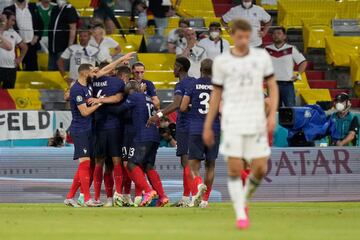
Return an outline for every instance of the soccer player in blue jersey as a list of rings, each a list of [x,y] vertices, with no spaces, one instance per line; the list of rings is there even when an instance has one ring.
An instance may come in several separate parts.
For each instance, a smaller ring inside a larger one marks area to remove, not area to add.
[[[184,190],[182,199],[174,204],[172,205],[178,207],[187,206],[190,202],[190,197],[192,185],[192,180],[190,168],[188,165],[188,151],[189,121],[188,114],[184,113],[178,112],[176,124],[176,134],[177,148],[176,155],[180,158],[183,169],[183,186]],[[187,88],[189,88],[196,79],[188,76],[188,71],[190,68],[190,62],[187,58],[183,57],[178,57],[175,62],[174,71],[175,77],[179,78],[179,82],[175,85],[174,94],[174,98],[173,102],[164,109],[160,111],[155,115],[149,119],[148,124],[153,124],[159,121],[161,117],[169,114],[179,109],[181,102]]]
[[[122,114],[126,111],[131,110],[132,123],[135,131],[135,137],[133,143],[134,148],[130,148],[128,155],[128,162],[127,167],[129,176],[140,189],[145,192],[143,200],[140,204],[140,206],[147,206],[155,196],[157,194],[159,195],[159,199],[157,203],[157,206],[161,207],[166,205],[169,201],[168,197],[165,194],[159,175],[154,167],[158,148],[159,147],[160,137],[157,127],[155,125],[147,126],[148,119],[156,112],[151,98],[145,95],[141,90],[140,84],[136,81],[130,81],[126,86],[126,91],[128,94],[126,102],[116,108],[112,108],[116,114]],[[146,181],[144,175],[144,171],[147,177],[155,191],[153,191]]]
[[[95,157],[96,163],[94,171],[94,185],[95,201],[100,202],[100,194],[103,177],[103,166],[107,157],[112,159],[113,168],[111,163],[106,164],[106,171],[104,176],[105,188],[107,195],[107,202],[104,206],[112,206],[114,204],[118,206],[122,206],[121,195],[123,174],[121,160],[121,150],[123,134],[123,124],[120,118],[107,112],[106,108],[102,108],[95,112],[95,126],[96,138]],[[119,104],[122,99],[125,86],[124,82],[116,77],[115,78],[111,72],[108,75],[94,79],[92,83],[94,98],[90,103],[113,104]],[[110,184],[108,173],[113,173],[115,185],[115,193],[112,195],[112,184]],[[107,65],[106,63],[102,63],[99,68],[101,68]]]
[[[157,95],[155,86],[154,85],[151,81],[147,80],[144,79],[145,70],[145,66],[144,64],[140,62],[137,62],[132,65],[133,79],[137,81],[141,86],[145,94],[151,98],[154,105],[156,109],[160,109],[160,101]]]
[[[79,159],[79,166],[77,171],[74,176],[73,182],[67,197],[64,202],[67,206],[80,207],[73,199],[76,192],[80,186],[84,196],[85,202],[84,206],[93,207],[102,206],[91,199],[90,190],[90,158],[92,155],[93,148],[92,135],[92,115],[99,107],[102,103],[94,103],[90,105],[87,103],[91,101],[92,93],[89,87],[90,82],[93,77],[99,78],[107,74],[114,69],[116,65],[124,61],[127,61],[132,58],[133,53],[129,53],[108,65],[99,71],[90,64],[81,64],[78,69],[79,75],[79,79],[72,85],[70,92],[70,101],[72,116],[72,120],[70,130],[71,135],[74,142],[74,160]]]
[[[199,206],[203,208],[208,207],[208,200],[210,195],[215,174],[215,160],[217,160],[220,141],[220,125],[219,114],[214,121],[213,127],[215,135],[215,144],[211,147],[205,146],[202,139],[202,135],[205,119],[209,109],[209,103],[211,92],[213,88],[211,80],[212,72],[212,59],[206,59],[201,62],[201,78],[197,79],[190,88],[186,91],[181,103],[180,110],[182,112],[187,112],[191,104],[191,108],[188,114],[190,119],[191,119],[189,127],[189,162],[192,173],[194,177],[193,184],[194,189],[193,192],[194,196],[190,205],[191,206]],[[205,160],[205,179],[204,184],[200,174],[201,160]]]

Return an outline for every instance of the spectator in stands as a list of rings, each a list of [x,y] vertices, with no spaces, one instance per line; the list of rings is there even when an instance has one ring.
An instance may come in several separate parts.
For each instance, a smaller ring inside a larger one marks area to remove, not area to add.
[[[282,27],[278,27],[274,29],[272,34],[274,43],[270,45],[265,48],[269,53],[271,57],[274,67],[275,75],[278,83],[279,89],[279,106],[291,107],[295,105],[295,95],[294,82],[301,79],[301,74],[305,71],[307,66],[307,62],[304,56],[299,52],[295,46],[291,45],[286,42],[287,37],[286,34],[286,30]],[[294,75],[294,61],[298,66],[298,73]]]
[[[156,109],[160,109],[160,101],[157,95],[155,86],[154,85],[151,81],[147,80],[144,79],[145,70],[145,66],[144,64],[140,62],[137,62],[132,65],[132,67],[133,79],[137,81],[141,86],[142,89],[147,96],[151,97],[153,103]]]
[[[178,55],[184,56],[184,57],[188,58],[191,64],[191,66],[187,74],[191,77],[200,78],[200,68],[202,60],[206,59],[207,55],[206,50],[202,47],[198,45],[196,37],[196,34],[194,30],[190,28],[189,28],[185,30],[185,36],[187,43],[187,45],[185,49],[180,49],[175,53]]]
[[[149,8],[150,10],[153,14],[156,27],[156,34],[160,36],[164,36],[164,31],[168,26],[168,16],[169,18],[172,14],[171,7],[171,2],[168,0],[149,0]]]
[[[48,52],[48,40],[49,28],[51,12],[53,7],[56,6],[56,5],[49,0],[40,0],[38,4],[37,5],[39,14],[43,23],[43,30],[41,39],[40,43],[42,51],[49,53]]]
[[[126,83],[128,83],[130,79],[131,75],[131,70],[128,66],[124,65],[119,67],[116,70],[116,76],[120,79],[124,81]]]
[[[148,21],[147,16],[147,6],[145,1],[143,0],[135,0],[132,5],[131,16],[131,21],[133,28],[135,23],[135,18],[136,14],[138,16],[137,25],[137,31],[135,31],[139,34],[144,34],[147,26]]]
[[[118,21],[115,16],[114,11],[114,1],[112,0],[94,0],[91,2],[91,6],[95,8],[94,15],[94,17],[103,21],[105,25],[107,34],[114,34],[116,29],[118,29],[122,32],[120,23]]]
[[[76,39],[77,21],[78,23],[79,18],[78,14],[75,8],[71,4],[67,4],[67,0],[57,0],[57,6],[54,7],[51,12],[49,27],[52,31],[49,31],[49,59],[48,70],[58,70],[57,62],[61,55],[65,50],[68,47],[74,44]]]
[[[221,27],[220,23],[216,22],[212,22],[209,26],[209,37],[204,39],[200,40],[199,45],[205,49],[207,54],[207,57],[213,60],[215,57],[223,53],[223,52],[227,52],[230,50],[230,46],[229,42],[221,37]]]
[[[58,61],[58,67],[61,74],[68,83],[69,85],[78,78],[78,69],[81,64],[87,63],[92,64],[94,67],[96,63],[100,63],[106,61],[106,57],[99,48],[94,47],[89,45],[91,34],[89,30],[80,30],[79,35],[79,44],[72,45],[65,50],[62,54]],[[65,60],[70,60],[70,70],[69,75],[66,74],[65,67]]]
[[[179,21],[179,28],[171,30],[168,35],[168,52],[171,53],[176,53],[178,49],[185,49],[187,45],[186,39],[184,30],[190,27],[190,21],[184,18],[181,18]]]
[[[16,23],[14,29],[19,32],[19,34],[24,42],[28,45],[28,50],[23,60],[23,69],[27,71],[38,71],[37,51],[40,47],[39,43],[41,39],[43,27],[43,23],[39,14],[37,7],[35,3],[30,3],[26,0],[15,0],[13,5],[10,6],[4,9],[9,10],[16,13]]]
[[[340,93],[335,97],[334,102],[334,106],[337,111],[330,116],[335,121],[336,131],[339,133],[340,139],[331,139],[331,145],[336,146],[357,146],[357,143],[359,131],[359,121],[358,117],[353,114],[350,110],[351,106],[351,102],[348,94],[344,93]]]
[[[107,58],[108,62],[111,62],[113,57],[118,56],[116,55],[120,54],[121,50],[119,43],[114,40],[113,38],[105,36],[106,33],[103,25],[98,23],[93,26],[91,31],[92,35],[89,44],[90,45],[94,47],[99,48]],[[111,50],[114,50],[112,55]]]
[[[252,27],[252,34],[250,42],[250,45],[254,47],[262,47],[262,38],[267,34],[269,29],[271,25],[271,16],[261,7],[253,4],[251,0],[244,0],[237,6],[232,8],[226,13],[222,17],[221,22],[228,30],[228,23],[237,18],[241,18],[245,19],[249,21]],[[263,26],[263,30],[261,30],[262,24]]]
[[[0,3],[0,13],[2,13],[5,8],[13,4],[13,0],[1,0]]]
[[[16,78],[16,74],[17,68],[24,58],[26,54],[27,50],[27,45],[25,44],[20,36],[13,28],[16,22],[16,17],[15,13],[9,10],[5,10],[3,13],[4,16],[6,16],[6,24],[2,33],[2,37],[11,43],[11,50],[6,50],[0,47],[0,86],[4,89],[11,89],[15,87]],[[16,46],[20,48],[20,53],[17,58],[14,50]]]
[[[7,19],[5,15],[0,15],[0,48],[1,48],[8,51],[14,50],[14,49],[10,41],[4,36],[4,32],[6,29],[7,23]]]

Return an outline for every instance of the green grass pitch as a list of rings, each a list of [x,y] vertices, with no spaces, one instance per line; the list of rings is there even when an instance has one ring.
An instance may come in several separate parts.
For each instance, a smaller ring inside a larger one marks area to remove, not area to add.
[[[119,240],[123,239],[134,240],[142,239],[153,240],[174,240],[179,239],[183,240],[198,239],[208,240],[237,239],[254,240],[258,239],[265,240],[333,240],[351,240],[360,239],[360,203],[342,202],[332,203],[254,203],[250,204],[251,228],[246,231],[239,231],[234,228],[235,221],[232,207],[230,203],[213,204],[207,209],[163,208],[88,208],[74,209],[58,204],[0,204],[0,240],[16,239],[27,240],[31,239],[42,240],[52,240],[59,239],[63,240],[98,239],[104,240],[111,239]]]

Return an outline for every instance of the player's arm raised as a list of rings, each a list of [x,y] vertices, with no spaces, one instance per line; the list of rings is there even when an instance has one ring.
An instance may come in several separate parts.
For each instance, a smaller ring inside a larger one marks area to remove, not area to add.
[[[265,79],[266,83],[269,94],[269,106],[268,104],[269,110],[268,108],[269,113],[267,117],[267,124],[268,132],[273,132],[275,128],[276,122],[276,116],[279,100],[279,92],[278,87],[276,81],[276,79],[274,75],[271,76]]]
[[[115,69],[117,65],[118,65],[123,62],[127,62],[132,59],[135,52],[130,52],[132,53],[127,53],[127,54],[123,56],[118,59],[107,65],[103,68],[97,71],[95,74],[96,77],[99,78],[105,75],[106,75]]]
[[[148,121],[147,125],[155,124],[163,115],[167,115],[175,111],[179,108],[182,101],[182,96],[180,95],[175,95],[174,98],[173,102],[170,104],[164,109],[160,111],[161,112],[149,118]]]
[[[211,93],[209,111],[206,117],[204,125],[203,136],[203,140],[206,146],[210,147],[214,145],[215,141],[214,138],[214,134],[212,126],[215,119],[219,111],[220,104],[222,96],[223,88],[219,86],[214,85],[214,88]]]
[[[180,112],[187,112],[190,104],[191,99],[190,98],[190,97],[185,95],[182,99],[180,107]]]
[[[88,103],[91,104],[101,103],[106,104],[110,104],[119,103],[123,98],[123,94],[121,93],[117,93],[117,94],[110,96],[106,97],[94,98],[89,99]]]

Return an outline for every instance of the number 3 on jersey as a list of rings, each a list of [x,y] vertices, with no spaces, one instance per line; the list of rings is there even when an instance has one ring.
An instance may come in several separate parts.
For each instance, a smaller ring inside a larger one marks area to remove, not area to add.
[[[207,114],[209,110],[209,106],[210,94],[205,92],[202,92],[199,96],[200,101],[201,99],[200,104],[201,108],[198,108],[199,113],[203,114]]]

